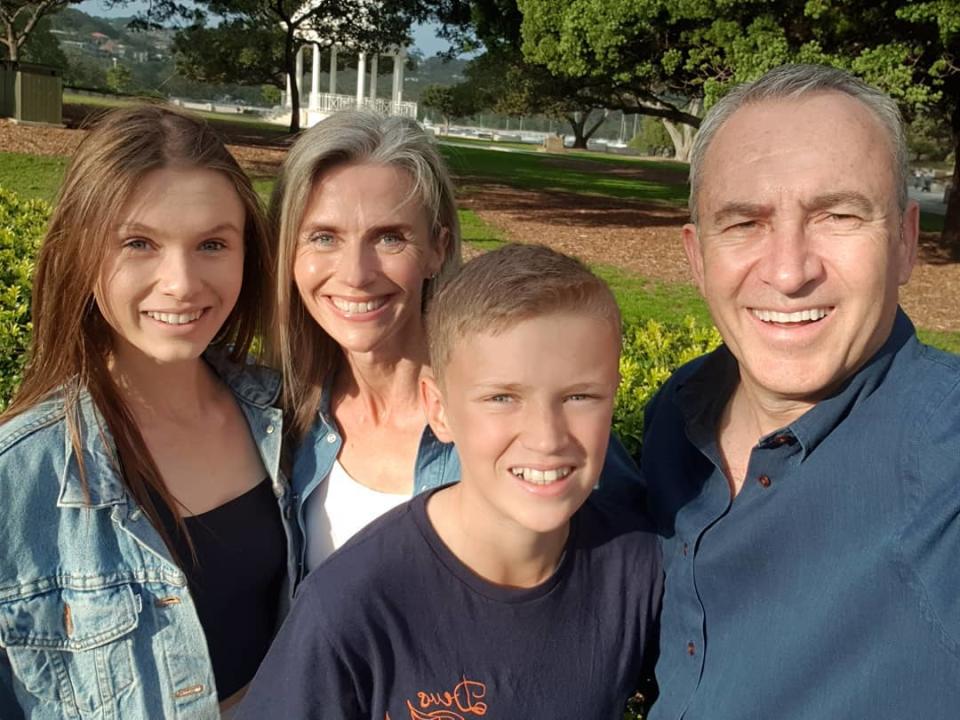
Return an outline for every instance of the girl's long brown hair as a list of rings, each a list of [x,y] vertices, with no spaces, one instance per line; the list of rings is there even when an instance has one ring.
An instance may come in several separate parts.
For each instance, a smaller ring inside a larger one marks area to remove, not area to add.
[[[198,168],[220,172],[231,181],[245,209],[243,282],[238,301],[213,344],[229,347],[231,358],[243,364],[255,338],[268,327],[266,312],[272,297],[272,255],[267,227],[259,199],[249,179],[212,129],[201,119],[158,105],[140,105],[110,111],[96,121],[79,147],[67,171],[37,259],[32,294],[33,331],[30,351],[21,386],[0,421],[5,422],[53,396],[62,396],[66,426],[77,459],[84,491],[88,488],[79,420],[79,403],[86,389],[102,418],[101,435],[108,431],[115,442],[117,469],[133,499],[139,504],[172,552],[172,546],[150,494],[158,496],[182,528],[181,515],[158,470],[133,415],[107,370],[111,346],[111,332],[93,296],[111,234],[121,211],[146,173],[166,167]]]

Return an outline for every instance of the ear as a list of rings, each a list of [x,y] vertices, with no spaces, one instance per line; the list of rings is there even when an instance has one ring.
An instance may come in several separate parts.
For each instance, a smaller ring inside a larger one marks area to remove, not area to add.
[[[433,375],[425,373],[420,380],[420,399],[421,407],[434,434],[441,441],[447,443],[454,441],[447,419],[442,391]]]
[[[682,232],[682,237],[684,249],[688,260],[693,278],[701,294],[704,294],[704,269],[702,249],[699,239],[696,225],[690,223],[683,225]]]
[[[896,244],[894,260],[898,263],[898,281],[900,285],[906,284],[910,277],[917,259],[919,230],[919,204],[911,199],[901,217],[900,234]]]
[[[441,227],[434,240],[433,255],[429,264],[429,271],[431,275],[438,274],[446,258],[450,243],[450,233],[448,227]]]

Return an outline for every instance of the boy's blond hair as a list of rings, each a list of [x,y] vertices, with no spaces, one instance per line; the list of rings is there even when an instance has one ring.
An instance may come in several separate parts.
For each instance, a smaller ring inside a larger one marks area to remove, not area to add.
[[[509,244],[471,260],[437,293],[427,312],[427,329],[430,359],[434,375],[440,382],[456,342],[470,335],[482,333],[499,333],[524,320],[561,312],[592,315],[613,325],[619,344],[620,332],[620,313],[615,298],[605,282],[592,273],[582,262],[541,245]]]

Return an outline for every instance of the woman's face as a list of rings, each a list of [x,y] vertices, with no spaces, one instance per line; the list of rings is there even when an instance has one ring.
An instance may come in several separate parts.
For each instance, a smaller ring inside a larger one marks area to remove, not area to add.
[[[109,229],[109,244],[95,293],[100,310],[112,328],[116,360],[138,356],[164,363],[198,359],[227,319],[239,296],[243,276],[245,209],[231,182],[222,173],[200,168],[164,168],[150,172],[138,182],[136,191],[120,212],[118,225]]]
[[[413,181],[406,171],[385,164],[355,163],[334,167],[314,183],[299,230],[293,272],[300,296],[312,317],[347,353],[376,353],[390,357],[403,357],[422,350],[423,342],[421,308],[424,281],[439,271],[444,257],[441,243],[432,241],[427,213],[418,198],[411,195]]]

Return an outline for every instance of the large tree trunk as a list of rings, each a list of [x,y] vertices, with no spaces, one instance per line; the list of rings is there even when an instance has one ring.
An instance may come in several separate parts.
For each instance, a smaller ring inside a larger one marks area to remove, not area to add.
[[[948,250],[952,259],[960,261],[960,99],[958,99],[952,115],[952,124],[955,162],[951,190],[947,199],[947,206],[941,238],[942,247]]]
[[[588,128],[586,127],[590,116],[593,111],[592,109],[585,113],[579,112],[564,116],[573,129],[574,137],[573,149],[587,149],[587,143],[590,138],[598,129],[607,115],[607,110],[603,111],[600,117],[593,125]]]
[[[663,123],[674,145],[674,156],[678,161],[689,162],[692,147],[698,128],[688,123],[676,122],[663,117]],[[693,116],[698,116],[701,108],[701,100],[695,98],[684,108],[685,112]]]
[[[291,134],[299,132],[300,128],[300,101],[298,84],[296,74],[296,56],[297,50],[294,39],[293,32],[293,28],[288,24],[288,29],[285,41],[285,63],[287,75],[290,79],[290,94],[291,116],[289,130]]]

